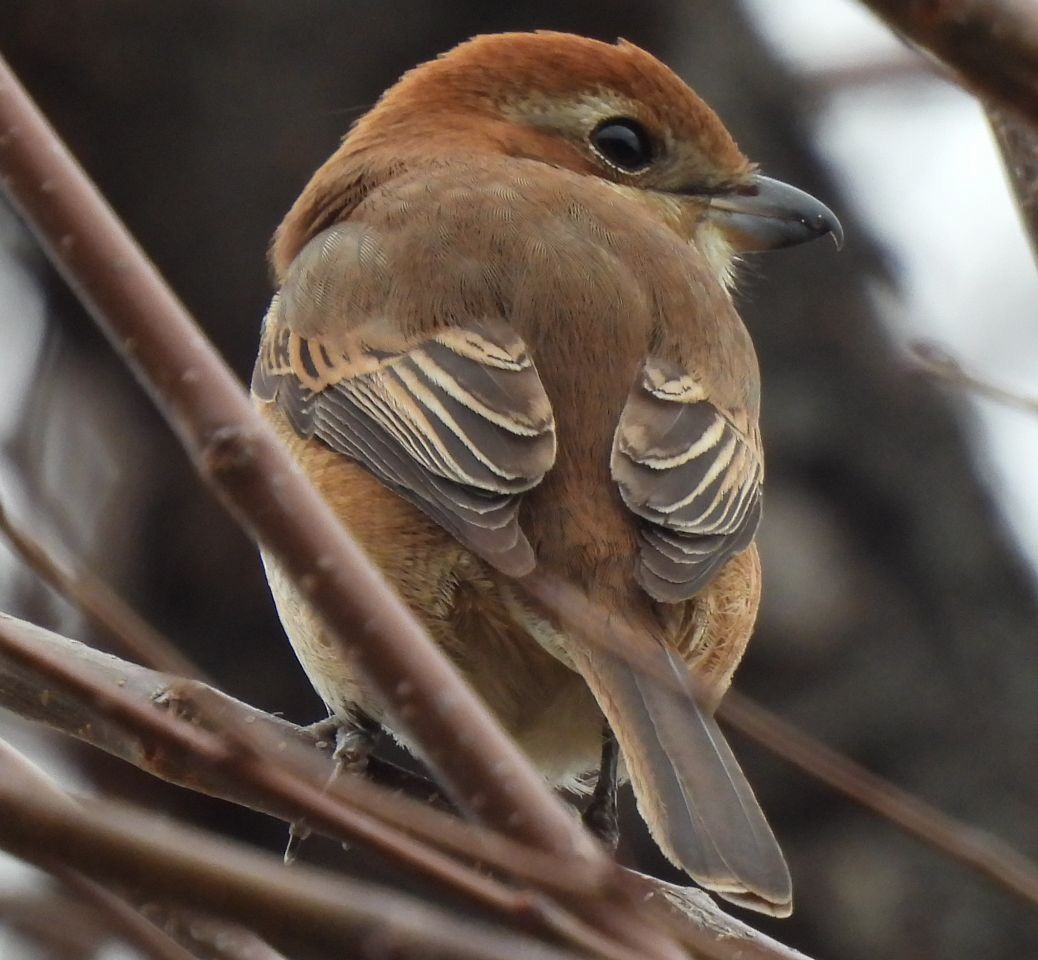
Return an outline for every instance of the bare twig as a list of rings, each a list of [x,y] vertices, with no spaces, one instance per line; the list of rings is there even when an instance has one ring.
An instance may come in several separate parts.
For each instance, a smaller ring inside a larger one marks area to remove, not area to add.
[[[67,867],[54,865],[50,871],[82,902],[90,903],[107,922],[107,926],[115,935],[147,957],[153,960],[198,960],[195,956],[167,933],[119,897],[98,883]],[[40,865],[45,865],[47,861],[41,858]]]
[[[5,933],[9,931],[37,946],[45,957],[59,957],[63,960],[93,960],[112,935],[96,910],[58,888],[37,891],[27,890],[0,891],[0,920],[3,924]]]
[[[0,614],[0,683],[0,705],[90,742],[163,779],[293,821],[305,814],[312,828],[344,841],[362,842],[488,906],[513,914],[526,912],[526,900],[477,872],[458,873],[459,864],[435,856],[426,848],[400,844],[401,836],[371,820],[375,808],[384,819],[435,839],[439,845],[530,878],[535,874],[544,886],[570,892],[597,887],[580,864],[571,865],[520,846],[352,778],[338,778],[325,790],[301,790],[265,756],[257,763],[247,755],[241,757],[221,738],[221,732],[234,726],[267,730],[267,737],[281,746],[280,754],[303,762],[309,783],[327,784],[335,770],[329,759],[307,751],[302,755],[290,748],[306,735],[298,727],[248,707],[198,682],[185,682],[117,659],[23,621]],[[157,706],[171,708],[193,722],[184,723]],[[354,801],[352,807],[335,806],[336,797]]]
[[[486,960],[561,960],[575,956],[521,935],[458,919],[407,896],[302,866],[287,871],[277,858],[249,850],[208,833],[182,827],[110,802],[56,800],[27,764],[13,761],[8,750],[0,754],[0,846],[31,862],[45,861],[59,851],[64,864],[99,881],[130,886],[147,894],[234,919],[271,935],[295,934],[308,942],[323,943],[345,955],[379,958],[389,955]]]
[[[108,586],[81,563],[62,562],[38,540],[15,524],[0,499],[0,532],[23,561],[59,593],[116,640],[124,654],[133,657],[139,662],[180,676],[202,678],[199,669],[171,643],[117,596]]]
[[[718,708],[718,715],[748,737],[937,850],[984,875],[1004,889],[1038,906],[1038,867],[1003,842],[953,818],[862,767],[731,690]],[[667,682],[651,661],[637,655],[640,645],[622,624],[607,619],[604,611],[593,606],[579,590],[536,574],[524,579],[523,586],[572,630],[582,634],[585,640],[618,653],[626,646],[629,661],[662,684]]]
[[[171,751],[165,738],[154,736],[151,727],[126,730],[59,688],[47,674],[47,662],[58,660],[86,686],[95,689],[94,698],[113,688],[145,705],[176,699],[184,715],[201,718],[201,733],[209,723],[266,729],[286,754],[294,742],[308,742],[309,732],[194,682],[187,683],[129,663],[33,625],[0,615],[0,639],[16,628],[36,648],[37,656],[29,662],[17,661],[0,646],[0,705],[98,746],[161,778],[287,819],[295,817],[294,811],[269,793],[219,767],[207,767]],[[330,789],[370,794],[388,820],[403,828],[409,818],[415,831],[453,852],[464,852],[547,891],[588,880],[579,873],[567,875],[568,866],[519,846],[503,839],[394,797],[352,778],[338,778]],[[711,904],[710,899],[678,901],[651,878],[627,877],[637,898],[660,908],[657,912],[677,938],[696,950],[696,956],[746,960],[792,960],[800,955],[750,929]],[[541,915],[545,926],[570,936],[590,950],[595,945],[584,930],[571,928],[561,914],[530,903],[534,916]],[[342,838],[342,832],[317,819],[314,829]],[[208,711],[195,711],[195,703],[203,696],[212,701]],[[319,768],[322,774],[332,771],[329,760]]]
[[[108,337],[150,392],[205,479],[236,518],[276,556],[321,617],[343,653],[377,688],[399,726],[411,736],[461,807],[505,833],[562,856],[600,866],[608,863],[603,850],[582,830],[380,576],[299,471],[185,311],[55,135],[5,63],[0,60],[0,177],[8,194]],[[607,936],[653,957],[681,957],[680,948],[654,925],[626,895],[571,898],[567,903]]]
[[[1033,415],[1038,413],[1038,397],[1026,396],[991,383],[965,370],[957,359],[941,345],[928,341],[919,341],[911,345],[912,356],[926,375],[954,387],[972,392],[984,397]]]
[[[920,48],[951,68],[964,86],[979,96],[1005,107],[1014,108],[1033,122],[1038,123],[1038,7],[1030,0],[861,0],[866,5],[896,31]]]
[[[995,836],[949,816],[939,809],[884,779],[804,733],[772,713],[730,690],[718,713],[726,723],[818,780],[952,859],[978,872],[1000,887],[1034,906],[1038,906],[1038,866]]]
[[[1026,234],[1029,240],[1034,258],[1038,258],[1038,124],[1030,123],[1012,109],[1006,109],[989,104],[986,108],[987,117],[995,136]]]
[[[197,960],[290,960],[285,956],[246,928],[200,912],[176,909],[153,903],[142,906],[142,913],[180,943],[190,948]]]

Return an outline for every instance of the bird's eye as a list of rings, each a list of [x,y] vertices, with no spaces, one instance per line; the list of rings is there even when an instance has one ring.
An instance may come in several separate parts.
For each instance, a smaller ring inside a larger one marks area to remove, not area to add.
[[[604,121],[591,133],[590,141],[594,149],[606,162],[627,172],[638,172],[648,167],[654,158],[654,146],[651,138],[643,126],[638,122],[628,118],[617,118]]]

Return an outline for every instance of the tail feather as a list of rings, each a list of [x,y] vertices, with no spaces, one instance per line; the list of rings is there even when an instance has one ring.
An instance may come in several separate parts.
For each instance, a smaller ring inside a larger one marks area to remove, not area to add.
[[[687,680],[687,668],[674,651],[661,645],[656,648],[687,691],[684,695],[640,674],[621,658],[602,650],[572,650],[575,664],[588,682],[620,744],[642,816],[663,852],[698,882],[732,902],[781,917],[790,914],[792,898],[790,876],[783,855],[749,785],[715,720],[699,706]]]

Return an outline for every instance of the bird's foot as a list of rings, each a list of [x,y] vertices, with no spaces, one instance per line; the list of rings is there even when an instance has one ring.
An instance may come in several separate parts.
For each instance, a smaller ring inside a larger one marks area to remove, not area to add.
[[[365,772],[377,738],[381,728],[379,723],[362,714],[356,720],[349,723],[341,723],[337,728],[335,734],[335,748],[333,754],[337,773],[361,774]]]
[[[334,739],[335,746],[333,752],[334,767],[328,782],[328,786],[341,774],[360,775],[366,772],[370,757],[381,729],[380,725],[365,714],[359,714],[355,717],[344,721],[341,717],[333,716],[310,725],[306,729],[318,747],[326,749]],[[305,819],[290,823],[289,838],[283,855],[286,865],[293,862],[303,841],[310,835],[310,829]]]
[[[617,777],[618,747],[612,732],[607,728],[603,745],[599,776],[595,788],[582,816],[583,824],[613,855],[616,851],[619,839],[619,831],[617,807]]]

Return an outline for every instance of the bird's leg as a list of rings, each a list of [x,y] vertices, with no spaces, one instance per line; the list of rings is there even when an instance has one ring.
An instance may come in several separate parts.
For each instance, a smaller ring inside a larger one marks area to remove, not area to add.
[[[335,766],[327,784],[343,773],[360,774],[365,771],[378,734],[381,730],[380,724],[361,711],[346,721],[336,715],[308,726],[307,730],[317,742],[330,740],[333,735],[336,745],[333,754]],[[290,824],[289,837],[284,854],[285,864],[293,862],[303,841],[310,835],[310,828],[304,818]]]
[[[358,711],[354,716],[347,719],[334,715],[305,727],[305,732],[312,737],[319,749],[326,749],[328,744],[334,740],[335,746],[332,756],[337,765],[336,772],[362,773],[373,749],[375,740],[381,729],[380,724],[364,713]]]
[[[313,723],[304,728],[320,750],[326,749],[329,743],[334,740],[336,744],[334,758],[343,760],[342,769],[350,773],[362,774],[374,783],[405,794],[443,810],[454,810],[452,803],[434,782],[426,777],[371,754],[369,740],[367,744],[363,767],[359,762],[359,747],[363,749],[365,734],[373,740],[380,729],[375,722],[364,716],[360,722],[344,727],[342,719],[336,715],[323,720]]]
[[[359,711],[347,721],[339,721],[335,734],[336,745],[333,755],[336,765],[336,775],[343,772],[352,773],[360,773],[364,772],[381,728],[379,722]]]
[[[601,756],[599,776],[590,800],[585,809],[582,817],[584,824],[606,847],[611,853],[615,852],[619,837],[617,804],[618,743],[612,731],[606,723]]]

